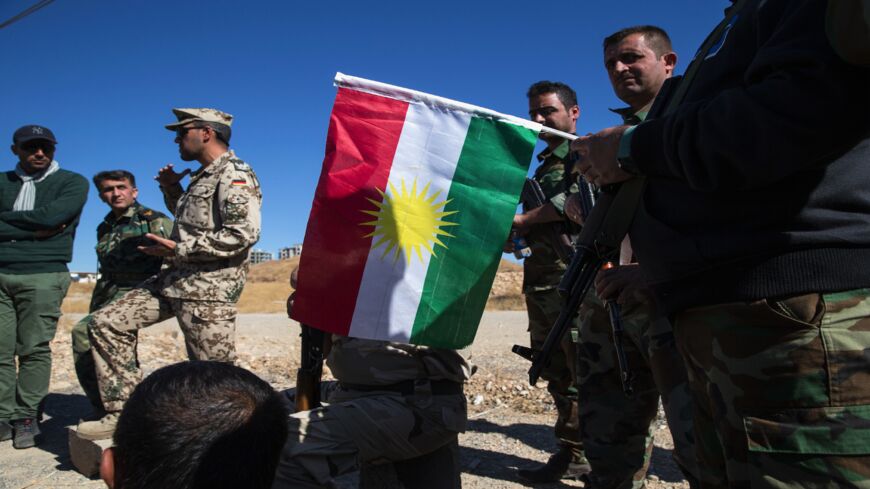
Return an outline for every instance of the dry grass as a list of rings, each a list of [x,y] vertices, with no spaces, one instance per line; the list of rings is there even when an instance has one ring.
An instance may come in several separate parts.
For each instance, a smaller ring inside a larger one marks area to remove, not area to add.
[[[261,263],[251,267],[248,277],[248,282],[274,282],[289,283],[290,275],[292,271],[299,264],[299,257],[295,257],[287,260],[278,260]]]
[[[523,268],[521,264],[502,259],[500,262],[497,273],[508,272],[522,272]]]
[[[88,312],[91,297],[94,287],[94,283],[72,283],[62,304],[62,311],[64,314],[75,313],[80,313],[84,314]]]
[[[286,313],[286,300],[292,290],[288,282],[283,283],[277,282],[248,282],[245,287],[238,305],[238,309],[240,313]]]
[[[267,262],[252,266],[245,288],[238,304],[239,313],[284,313],[286,309],[285,302],[292,289],[289,284],[290,273],[300,260],[297,258]],[[525,310],[525,303],[517,285],[494,286],[495,295],[491,296],[486,306],[486,310]],[[65,313],[87,313],[94,284],[82,283],[72,283],[61,310]],[[521,271],[520,265],[503,260],[499,267],[499,274],[496,278],[497,283],[503,277],[514,275]]]

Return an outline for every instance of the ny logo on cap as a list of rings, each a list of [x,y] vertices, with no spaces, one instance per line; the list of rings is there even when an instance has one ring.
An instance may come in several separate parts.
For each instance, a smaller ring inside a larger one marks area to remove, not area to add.
[[[42,128],[40,127],[34,126],[30,129],[32,129],[32,134],[43,135],[44,132]]]

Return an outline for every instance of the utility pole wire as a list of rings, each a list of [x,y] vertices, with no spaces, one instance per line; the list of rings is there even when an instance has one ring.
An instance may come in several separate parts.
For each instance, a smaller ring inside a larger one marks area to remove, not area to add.
[[[0,24],[0,30],[26,17],[53,2],[55,0],[39,0],[37,3],[26,9],[20,13],[1,23]]]

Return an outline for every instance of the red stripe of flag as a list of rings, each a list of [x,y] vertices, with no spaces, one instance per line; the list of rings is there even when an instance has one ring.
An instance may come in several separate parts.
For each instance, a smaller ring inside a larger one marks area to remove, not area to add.
[[[346,334],[351,324],[359,288],[372,240],[362,237],[372,229],[359,225],[374,219],[360,211],[375,208],[366,198],[378,201],[382,199],[376,188],[385,189],[408,107],[408,103],[353,90],[339,88],[330,120],[324,162],[307,227],[298,277],[298,285],[292,318],[298,321],[336,334]]]

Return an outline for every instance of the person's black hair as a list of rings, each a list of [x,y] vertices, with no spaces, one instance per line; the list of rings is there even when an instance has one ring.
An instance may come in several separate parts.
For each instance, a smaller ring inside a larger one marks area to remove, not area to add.
[[[622,29],[606,37],[603,42],[603,47],[605,50],[612,45],[617,44],[627,37],[634,34],[643,34],[646,45],[659,57],[673,51],[670,37],[665,30],[659,27],[651,25],[640,25]]]
[[[135,188],[136,186],[135,177],[131,172],[124,170],[112,170],[108,171],[102,171],[93,176],[93,182],[99,192],[101,184],[104,180],[123,180],[125,179],[129,181],[131,186]]]
[[[563,83],[545,80],[534,83],[528,90],[526,98],[531,98],[546,94],[555,93],[566,109],[573,107],[578,105],[575,91],[569,86]]]
[[[136,387],[121,413],[114,437],[115,480],[117,489],[191,489],[270,488],[286,436],[288,409],[276,391],[267,383],[249,371],[229,364],[217,362],[195,361],[174,364],[155,371]]]
[[[219,140],[223,142],[227,146],[229,146],[229,142],[232,134],[231,127],[224,124],[213,122],[200,122],[200,125],[210,127],[214,131]]]

